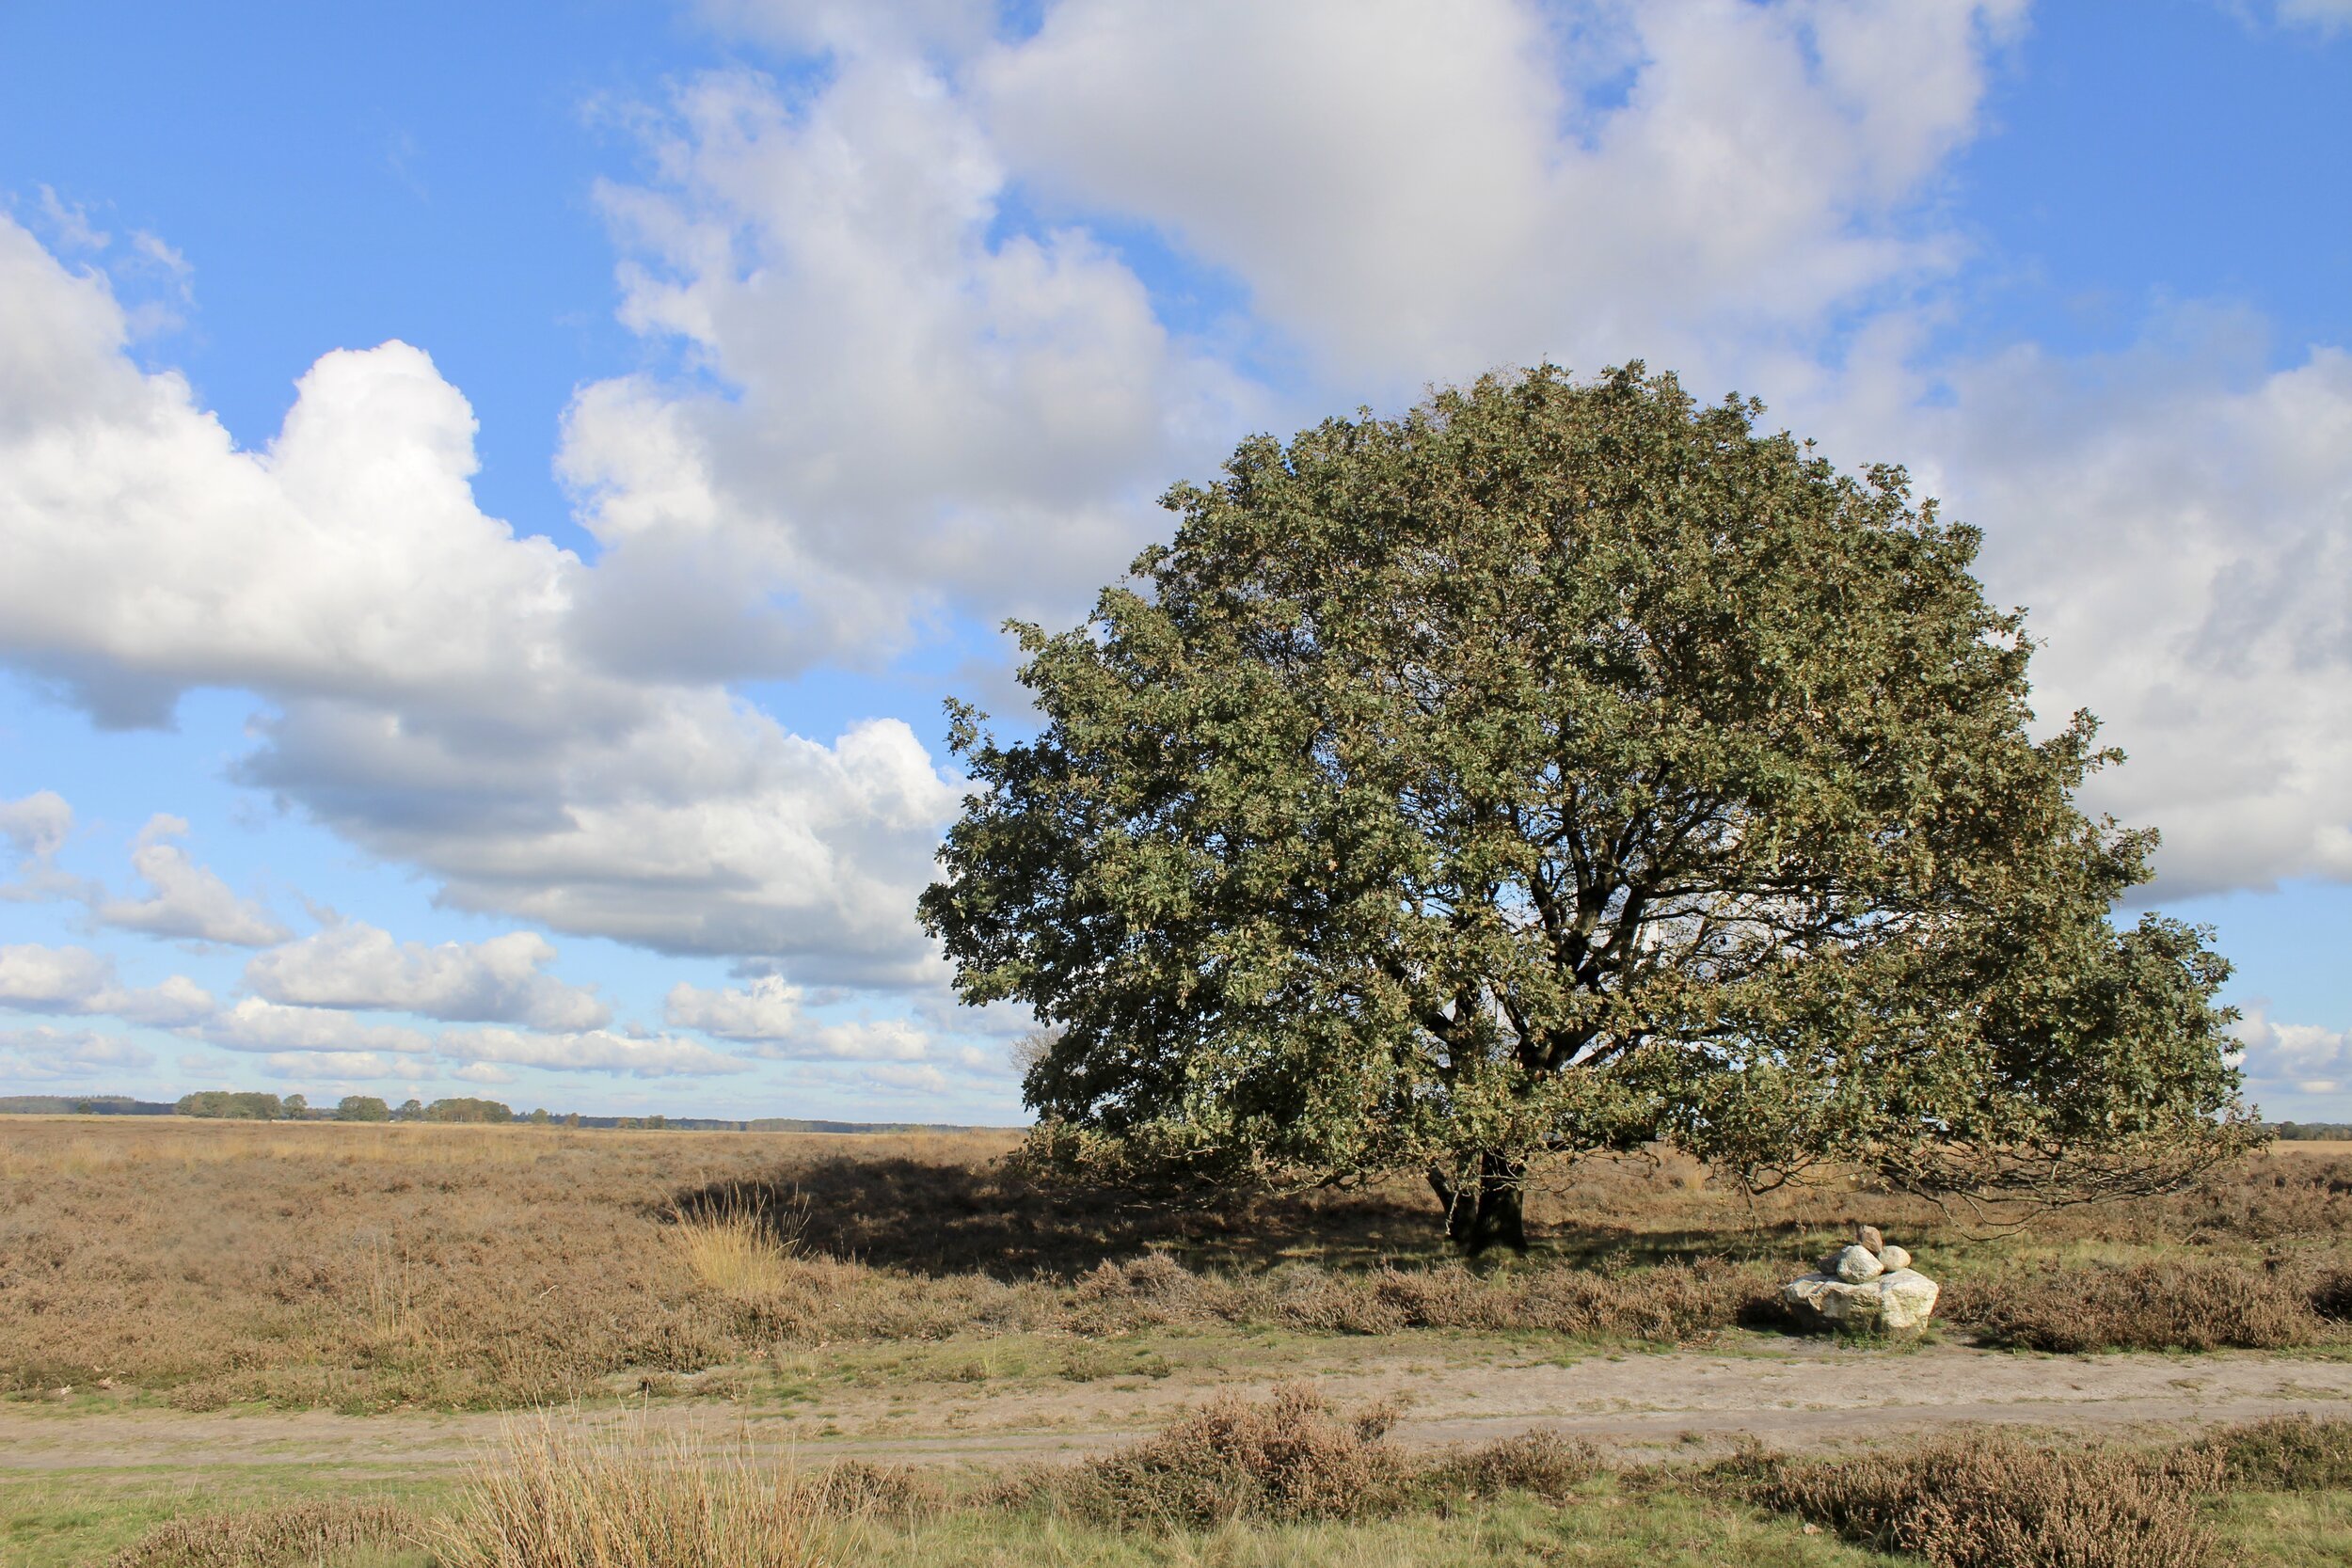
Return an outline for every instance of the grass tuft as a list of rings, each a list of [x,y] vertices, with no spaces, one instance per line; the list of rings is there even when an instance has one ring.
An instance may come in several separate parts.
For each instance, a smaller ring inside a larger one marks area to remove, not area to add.
[[[787,1289],[792,1279],[789,1249],[758,1216],[741,1212],[678,1224],[673,1232],[675,1243],[698,1283],[725,1296],[741,1300],[776,1296]]]
[[[746,1453],[714,1460],[677,1438],[657,1439],[640,1431],[596,1436],[566,1432],[544,1418],[509,1427],[505,1451],[479,1468],[458,1511],[437,1525],[434,1544],[441,1568],[818,1568],[823,1561],[813,1534],[815,1511],[809,1494],[778,1466],[755,1465]]]

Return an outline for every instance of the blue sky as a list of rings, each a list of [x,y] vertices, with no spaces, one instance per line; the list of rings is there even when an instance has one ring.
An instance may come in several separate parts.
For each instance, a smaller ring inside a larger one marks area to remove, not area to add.
[[[2219,927],[2257,1098],[2271,1114],[2352,1120],[2352,8],[2338,0],[2033,8],[2021,0],[1689,4],[1222,5],[585,1],[544,8],[18,7],[0,11],[0,1092],[267,1085],[322,1095],[480,1092],[560,1108],[1010,1121],[1019,1110],[1005,1048],[1023,1022],[956,1009],[908,908],[952,801],[939,698],[1009,702],[1004,615],[1067,621],[1166,524],[1150,500],[1172,478],[1207,474],[1235,439],[1545,355],[1585,370],[1638,354],[1708,391],[1754,392],[1840,462],[1897,459],[1985,533],[1988,586],[2033,612],[2042,711],[2091,706],[2134,758],[2092,800],[2167,833],[2151,903]]]

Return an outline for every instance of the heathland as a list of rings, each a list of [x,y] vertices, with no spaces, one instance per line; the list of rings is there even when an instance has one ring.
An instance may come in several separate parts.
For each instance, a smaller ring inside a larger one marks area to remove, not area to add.
[[[0,1551],[26,1563],[598,1561],[580,1540],[519,1542],[531,1520],[608,1518],[619,1537],[670,1540],[660,1562],[1700,1562],[2340,1560],[2352,1543],[2352,1441],[2324,1417],[2352,1391],[2352,1147],[2281,1143],[2177,1196],[2020,1217],[1937,1208],[1839,1173],[1754,1199],[1679,1159],[1591,1161],[1537,1186],[1528,1259],[1471,1269],[1446,1253],[1427,1192],[1406,1184],[1257,1196],[1177,1212],[1044,1187],[1021,1174],[1012,1133],[835,1135],[12,1117],[0,1132]],[[1934,1330],[1890,1344],[1800,1339],[1776,1316],[1774,1288],[1859,1221],[1880,1225],[1947,1287]],[[2006,1518],[2009,1557],[1969,1557],[1959,1545]],[[2114,1544],[2106,1557],[2036,1557],[2056,1536]],[[1974,1420],[2013,1435],[1954,1437]]]

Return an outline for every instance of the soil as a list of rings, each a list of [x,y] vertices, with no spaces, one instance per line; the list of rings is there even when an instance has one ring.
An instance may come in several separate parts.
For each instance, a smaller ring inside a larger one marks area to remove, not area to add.
[[[840,1457],[946,1463],[979,1467],[1076,1457],[1120,1444],[1218,1388],[1263,1389],[1287,1378],[1309,1378],[1342,1403],[1391,1402],[1404,1410],[1393,1439],[1411,1447],[1479,1440],[1540,1427],[1581,1435],[1629,1455],[1667,1447],[1718,1448],[1744,1435],[1789,1449],[1847,1445],[1967,1424],[2154,1434],[2289,1413],[2352,1414],[2352,1361],[2263,1354],[2047,1356],[1940,1344],[1885,1349],[1744,1336],[1723,1347],[1649,1354],[1563,1347],[1553,1355],[1523,1340],[1360,1339],[1294,1343],[1157,1378],[1121,1377],[1079,1384],[1055,1379],[829,1386],[796,1402],[675,1397],[556,1412],[548,1418],[593,1425],[637,1419],[716,1444],[744,1443],[814,1465]],[[300,1464],[411,1472],[462,1463],[495,1442],[515,1415],[267,1413],[189,1414],[153,1408],[68,1403],[0,1405],[0,1471]]]

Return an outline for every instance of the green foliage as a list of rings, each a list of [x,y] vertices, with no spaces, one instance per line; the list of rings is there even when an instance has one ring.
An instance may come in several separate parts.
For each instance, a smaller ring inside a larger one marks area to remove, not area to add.
[[[182,1097],[176,1103],[176,1112],[183,1116],[202,1117],[271,1120],[281,1119],[287,1115],[284,1103],[275,1094],[228,1091],[200,1091]]]
[[[354,1095],[344,1097],[339,1101],[335,1115],[338,1120],[351,1122],[382,1122],[389,1120],[390,1113],[385,1101],[377,1097]]]
[[[282,1105],[283,1115],[290,1119],[305,1119],[310,1115],[310,1109],[306,1096],[298,1093],[285,1097]]]
[[[1971,572],[1979,536],[1913,501],[1899,468],[1844,474],[1786,435],[1757,435],[1756,403],[1702,406],[1636,364],[1581,385],[1550,366],[1444,392],[1400,420],[1364,418],[1242,445],[1217,484],[1168,492],[1182,525],[1069,633],[1017,625],[1043,733],[1008,746],[956,706],[953,742],[975,784],[920,911],[954,960],[966,1000],[1027,1002],[1052,1033],[1024,1082],[1046,1153],[1118,1171],[1334,1178],[1399,1167],[1515,1184],[1526,1159],[1671,1141],[1765,1186],[1826,1157],[1857,1161],[1922,1189],[2073,1197],[2164,1186],[2249,1143],[2216,991],[2229,971],[2195,929],[2153,915],[2119,931],[2107,912],[2147,872],[2153,834],[2086,818],[2074,794],[2105,763],[2089,714],[2034,739],[2022,616],[1990,608]]]
[[[440,1123],[506,1123],[515,1119],[511,1108],[502,1103],[487,1100],[460,1097],[437,1100],[421,1110],[421,1120]]]

